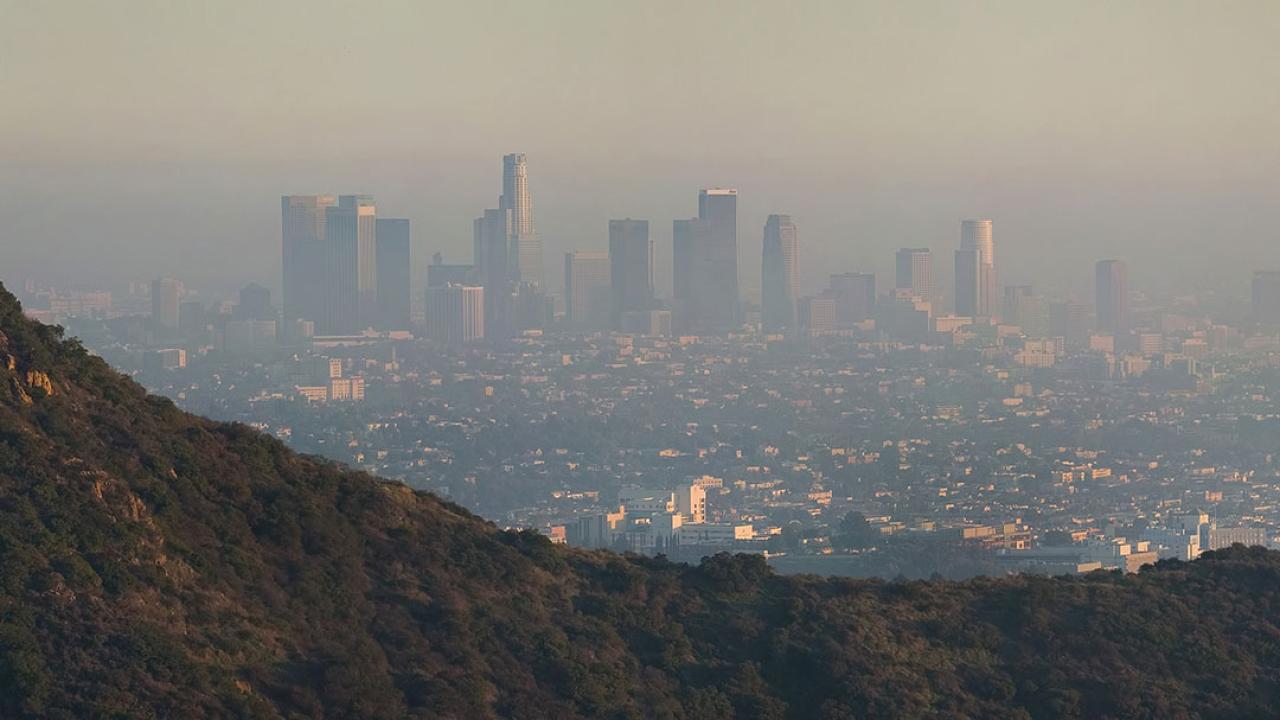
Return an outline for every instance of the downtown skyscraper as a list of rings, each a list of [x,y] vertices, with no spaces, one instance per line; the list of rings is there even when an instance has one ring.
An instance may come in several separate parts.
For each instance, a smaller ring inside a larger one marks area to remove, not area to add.
[[[895,258],[895,289],[908,291],[917,298],[930,303],[932,310],[937,311],[932,306],[936,301],[932,256],[930,248],[902,248],[897,251]]]
[[[533,226],[531,200],[525,155],[516,153],[504,156],[502,189],[497,208],[485,210],[483,215],[475,220],[473,242],[475,270],[480,283],[485,289],[484,313],[486,335],[493,338],[509,337],[530,328],[539,327],[547,320],[549,296],[544,292],[542,248]]]
[[[675,226],[678,234],[674,239],[677,264],[684,263],[684,267],[675,268],[677,291],[686,294],[681,304],[685,318],[681,324],[694,332],[716,334],[730,331],[737,324],[738,302],[737,234],[737,189],[715,188],[701,190],[699,194],[699,214],[697,220],[683,227]]]
[[[611,325],[616,329],[621,329],[623,316],[627,313],[651,310],[655,305],[654,272],[654,246],[650,237],[648,220],[627,219],[609,220],[609,250],[611,297],[610,302]]]
[[[765,330],[780,330],[794,327],[798,321],[797,306],[799,278],[798,269],[798,259],[799,249],[796,228],[789,215],[774,214],[768,217],[763,232],[761,301],[762,321]]]
[[[496,209],[486,209],[481,217],[475,219],[473,227],[473,257],[474,271],[480,285],[485,290],[484,319],[487,333],[494,337],[505,335],[511,329],[510,316],[511,312],[510,301],[517,272],[513,267],[512,248],[512,222],[513,214],[510,210]]]
[[[321,309],[321,292],[323,285],[323,268],[326,210],[337,205],[337,197],[333,195],[295,195],[281,197],[282,223],[282,301],[283,319],[287,328],[298,320],[318,320]]]
[[[483,287],[454,283],[447,283],[428,287],[426,300],[428,336],[438,343],[452,347],[459,347],[485,339],[484,291]]]
[[[412,252],[409,220],[400,218],[378,218],[376,225],[377,327],[387,330],[407,330],[411,328],[411,294]]]
[[[316,332],[323,335],[340,335],[357,333],[376,324],[377,309],[376,224],[376,206],[371,195],[341,195],[336,207],[326,207],[321,273],[320,312],[316,322]]]
[[[1103,260],[1096,263],[1095,272],[1096,327],[1100,332],[1116,335],[1123,334],[1129,330],[1129,305],[1127,264],[1122,260]]]
[[[514,153],[503,156],[502,194],[499,200],[499,210],[511,211],[510,223],[511,249],[515,279],[519,282],[543,286],[543,263],[542,246],[534,228],[526,156],[522,153]]]
[[[960,246],[955,255],[955,313],[960,316],[993,318],[998,315],[997,280],[991,219],[963,220]]]
[[[583,331],[597,331],[606,329],[610,323],[611,307],[611,259],[608,253],[590,251],[565,252],[564,267],[566,318],[571,329]]]
[[[673,245],[673,297],[677,313],[681,318],[680,325],[687,326],[688,307],[692,302],[694,263],[694,251],[696,236],[698,232],[698,218],[674,220],[672,229]]]

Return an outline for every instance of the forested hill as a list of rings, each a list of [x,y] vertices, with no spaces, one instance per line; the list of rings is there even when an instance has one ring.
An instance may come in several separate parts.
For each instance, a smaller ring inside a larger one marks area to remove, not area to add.
[[[449,503],[288,451],[280,442],[245,428],[196,418],[145,392],[51,328],[24,319],[17,301],[0,287],[0,717],[787,718],[947,717],[1212,718],[1274,717],[1280,702],[1280,558],[1260,550],[1234,549],[1191,564],[1164,564],[1140,575],[900,584],[773,575],[760,557],[715,557],[696,567],[556,547],[532,533],[505,533]]]

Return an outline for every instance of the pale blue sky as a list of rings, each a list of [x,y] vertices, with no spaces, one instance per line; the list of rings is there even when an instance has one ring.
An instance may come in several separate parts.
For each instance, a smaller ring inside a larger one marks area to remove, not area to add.
[[[437,250],[462,261],[469,255],[470,219],[496,201],[502,152],[528,153],[537,224],[553,271],[563,250],[603,248],[608,217],[649,218],[662,257],[669,254],[670,220],[694,214],[700,185],[739,186],[744,288],[757,286],[760,228],[769,212],[791,212],[800,229],[805,284],[815,287],[827,270],[889,269],[894,246],[931,245],[947,273],[962,217],[993,216],[1003,281],[1087,285],[1093,258],[1126,255],[1138,280],[1206,272],[1221,283],[1258,266],[1280,267],[1280,131],[1280,3],[1072,2],[512,2],[0,2],[0,275],[33,272],[51,280],[97,274],[114,281],[165,273],[223,287],[250,279],[278,283],[280,194],[365,191],[377,195],[381,214],[411,217],[421,257]]]

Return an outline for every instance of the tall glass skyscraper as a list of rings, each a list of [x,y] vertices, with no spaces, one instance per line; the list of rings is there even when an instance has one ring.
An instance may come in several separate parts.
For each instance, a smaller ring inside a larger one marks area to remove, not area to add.
[[[499,200],[499,210],[511,210],[511,223],[513,267],[519,282],[533,283],[539,286],[543,286],[543,267],[542,246],[533,225],[531,196],[529,191],[527,162],[524,153],[513,153],[503,156],[503,175],[502,194]]]
[[[1127,266],[1125,262],[1118,260],[1103,260],[1096,263],[1095,274],[1096,323],[1098,330],[1103,333],[1120,334],[1127,332],[1129,328],[1129,308]]]
[[[699,194],[699,216],[693,246],[693,278],[691,283],[692,309],[692,327],[696,332],[721,333],[732,329],[736,325],[739,295],[738,290],[736,188],[702,189]]]
[[[955,274],[956,310],[957,315],[976,317],[996,317],[998,313],[997,281],[991,219],[963,220],[960,247],[955,256],[956,260]]]
[[[616,330],[621,328],[623,314],[630,312],[652,310],[655,298],[654,285],[654,246],[649,234],[648,220],[609,220],[609,244],[610,280],[612,295],[610,303],[611,323]]]
[[[323,267],[326,209],[337,205],[337,198],[332,195],[297,195],[281,197],[282,221],[282,293],[283,319],[287,328],[294,321],[299,319],[318,320],[321,309],[320,293],[323,282]]]
[[[932,303],[936,302],[931,250],[927,248],[900,248],[896,254],[895,289],[907,290],[920,299]]]
[[[512,236],[513,214],[511,210],[487,209],[482,216],[474,221],[474,236],[473,240],[475,273],[485,292],[484,314],[486,333],[491,337],[503,337],[511,328],[510,316],[514,279],[518,274],[513,268]]]
[[[409,220],[396,218],[376,219],[376,258],[378,321],[380,328],[391,330],[405,330],[411,327],[411,294],[412,252]]]
[[[761,301],[762,321],[765,330],[776,330],[794,327],[797,321],[798,265],[798,239],[796,229],[789,215],[774,215],[768,217],[763,233]]]
[[[372,196],[364,195],[339,195],[337,207],[326,207],[326,212],[321,294],[321,310],[316,329],[318,333],[332,335],[357,333],[376,324],[377,303],[376,232],[376,208]]]
[[[604,252],[583,251],[565,252],[564,268],[566,316],[569,324],[574,330],[596,331],[605,329],[610,320],[611,269],[610,256]]]

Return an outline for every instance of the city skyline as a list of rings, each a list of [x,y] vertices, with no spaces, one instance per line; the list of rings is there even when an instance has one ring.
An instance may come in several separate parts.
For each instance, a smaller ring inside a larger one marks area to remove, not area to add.
[[[1280,103],[1268,79],[1279,64],[1270,39],[1280,30],[1280,8],[1254,3],[1223,12],[1189,5],[1112,7],[1104,4],[933,10],[920,6],[803,3],[795,11],[746,2],[739,27],[711,21],[716,9],[658,4],[652,13],[571,3],[506,9],[520,18],[523,74],[502,73],[489,47],[518,33],[487,20],[496,8],[381,8],[353,35],[343,13],[308,13],[287,0],[268,9],[227,3],[218,14],[175,3],[108,8],[22,3],[8,8],[1,38],[12,62],[0,63],[0,77],[11,92],[1,135],[0,224],[7,229],[6,266],[64,284],[101,279],[117,286],[162,275],[185,275],[190,285],[233,294],[241,265],[253,268],[253,280],[281,294],[272,196],[342,187],[369,192],[412,222],[419,274],[433,251],[465,258],[476,209],[494,206],[493,157],[514,148],[536,159],[536,219],[545,258],[596,246],[608,218],[649,217],[660,263],[668,256],[667,218],[688,217],[687,189],[725,184],[741,190],[740,225],[755,228],[785,208],[809,238],[799,272],[805,287],[821,287],[828,266],[859,267],[890,278],[894,247],[932,246],[939,266],[949,266],[954,219],[978,216],[1000,219],[1002,281],[1043,285],[1059,266],[1084,269],[1053,279],[1060,291],[1093,292],[1088,263],[1111,254],[1131,259],[1134,286],[1210,288],[1246,294],[1234,269],[1251,263],[1280,268],[1276,167],[1280,142],[1269,130]],[[331,79],[313,84],[254,71],[284,54]],[[743,293],[758,296],[759,252],[740,242]],[[359,88],[337,113],[330,84]],[[661,36],[672,50],[659,59],[639,51]],[[545,287],[559,287],[558,263],[547,261]],[[1078,53],[1080,35],[1088,35],[1093,52]],[[588,65],[569,61],[581,52],[597,59]],[[678,11],[689,21],[674,26],[665,19]]]
[[[0,503],[2,716],[538,718],[1269,717],[1280,713],[1280,398],[1280,3],[1259,0],[1054,3],[838,0],[352,2],[131,0],[112,3],[0,1]]]

